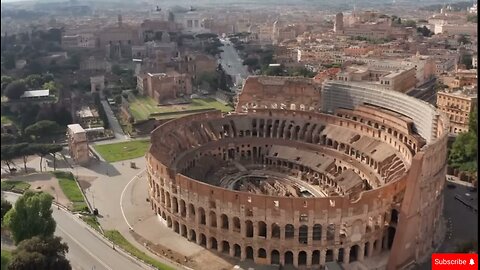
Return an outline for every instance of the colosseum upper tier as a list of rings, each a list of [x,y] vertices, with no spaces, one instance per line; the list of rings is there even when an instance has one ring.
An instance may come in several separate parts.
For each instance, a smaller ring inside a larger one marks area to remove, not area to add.
[[[150,149],[146,156],[151,207],[162,220],[177,233],[198,244],[241,260],[249,259],[260,264],[292,265],[299,268],[322,268],[326,262],[335,261],[345,264],[383,254],[389,258],[385,269],[403,269],[425,258],[442,239],[441,229],[443,202],[443,189],[446,170],[447,120],[430,105],[401,93],[338,81],[328,81],[321,86],[308,79],[256,76],[247,78],[238,100],[235,113],[224,115],[218,111],[190,115],[164,123],[152,132]]]

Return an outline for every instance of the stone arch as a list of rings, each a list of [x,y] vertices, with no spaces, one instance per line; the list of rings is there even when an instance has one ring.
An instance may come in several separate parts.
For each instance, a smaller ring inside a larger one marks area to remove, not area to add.
[[[338,257],[337,261],[341,263],[343,263],[344,257],[344,248],[339,248],[338,253]]]
[[[263,237],[266,238],[267,236],[267,226],[265,222],[261,221],[259,221],[258,224],[258,235],[259,237]]]
[[[280,227],[277,223],[273,223],[271,226],[271,233],[272,231],[271,236],[272,238],[276,238],[278,239],[280,238],[281,230],[280,232]]]
[[[168,216],[167,219],[167,225],[170,229],[172,226],[172,220],[170,216]]]
[[[224,229],[228,230],[229,228],[229,224],[228,217],[224,214],[222,214],[221,217],[221,228]]]
[[[246,225],[245,233],[246,235],[244,236],[251,238],[253,237],[253,225],[252,221],[248,220],[246,221],[245,222],[245,227]]]
[[[238,258],[242,257],[241,256],[241,249],[240,245],[236,244],[234,244],[234,256]]]
[[[314,241],[318,241],[321,240],[322,231],[322,227],[321,224],[316,224],[313,226],[313,230],[312,237]]]
[[[184,225],[186,224],[182,224],[182,229],[180,230],[180,234],[181,233],[183,237],[187,237],[187,226]]]
[[[293,225],[291,224],[287,224],[285,227],[285,239],[293,238],[294,237],[294,233],[295,229]]]
[[[187,217],[186,216],[186,205],[184,200],[182,200],[184,199],[180,200],[180,213],[183,218]]]
[[[238,232],[240,232],[241,228],[241,226],[240,219],[238,217],[234,217],[233,220],[233,231]]]
[[[366,242],[364,245],[364,257],[367,257],[369,253],[369,247],[370,249],[369,244],[369,242]]]
[[[359,250],[360,250],[358,245],[355,245],[351,247],[349,257],[349,263],[353,262],[358,260]]]
[[[247,246],[246,249],[246,259],[249,259],[254,260],[254,255],[253,248],[251,246]]]
[[[179,228],[180,230],[179,226],[179,223],[176,221],[174,221],[173,224],[174,232],[179,233]]]
[[[225,253],[229,254],[230,252],[230,244],[226,241],[222,241],[222,252]]]
[[[399,214],[398,210],[394,209],[393,208],[391,212],[390,223],[393,224],[397,224],[398,222]]]
[[[195,214],[196,214],[194,205],[190,203],[188,206],[189,217],[191,220],[195,220]]]
[[[300,265],[302,266],[307,264],[307,255],[305,251],[300,251],[298,255],[298,263],[299,267]]]
[[[205,211],[201,206],[198,210],[199,216],[199,220],[200,224],[205,225],[206,225],[206,218]]]
[[[335,236],[335,224],[329,224],[327,228],[326,237],[327,241],[329,241],[334,240]]]
[[[209,225],[214,228],[218,227],[217,226],[217,224],[216,213],[214,211],[210,211],[209,215],[210,223]]]
[[[299,243],[303,244],[307,244],[308,242],[308,226],[306,225],[301,225],[299,229],[299,239],[298,237]]]
[[[190,232],[190,241],[196,242],[197,240],[197,234],[196,234],[194,229],[191,229]]]
[[[173,197],[172,210],[173,213],[178,213],[178,201],[177,197]]]
[[[320,251],[318,250],[314,250],[312,253],[312,265],[319,265],[320,263]]]
[[[205,234],[201,233],[200,236],[200,245],[206,247],[206,238]]]
[[[285,251],[284,258],[284,265],[293,265],[294,261],[293,254],[291,251],[287,251],[286,253]]]
[[[210,245],[211,249],[213,249],[218,250],[218,246],[216,238],[212,237],[210,239]]]
[[[274,265],[279,265],[280,263],[280,254],[278,250],[272,250],[271,253],[271,264]]]
[[[328,251],[327,249],[325,260],[326,262],[330,262],[334,261],[333,250],[329,249]]]
[[[166,192],[166,197],[165,195],[166,199],[166,206],[167,208],[171,208],[171,198],[169,192]]]
[[[387,232],[388,237],[387,248],[390,250],[393,244],[394,239],[396,231],[396,228],[391,226],[389,226]]]
[[[264,248],[260,248],[259,250],[258,248],[258,258],[266,258],[267,256],[266,250]]]

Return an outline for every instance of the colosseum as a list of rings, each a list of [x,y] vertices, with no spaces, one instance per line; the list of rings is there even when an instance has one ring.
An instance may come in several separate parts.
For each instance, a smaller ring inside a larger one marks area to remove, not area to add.
[[[327,263],[336,261],[345,266],[353,262],[366,262],[369,258],[383,256],[384,260],[382,269],[405,269],[426,259],[443,238],[442,229],[443,192],[446,168],[448,120],[429,104],[400,93],[349,82],[331,81],[318,85],[309,79],[255,76],[247,79],[239,96],[234,113],[223,114],[219,111],[199,113],[166,122],[152,132],[150,149],[146,156],[151,207],[166,226],[187,239],[213,251],[243,260],[251,260],[257,264],[288,265],[301,269],[322,269]]]

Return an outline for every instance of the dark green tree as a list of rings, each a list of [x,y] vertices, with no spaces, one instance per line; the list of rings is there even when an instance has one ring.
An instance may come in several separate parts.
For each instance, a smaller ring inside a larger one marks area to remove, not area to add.
[[[1,91],[3,96],[3,93],[7,86],[15,80],[12,77],[8,76],[1,76]]]
[[[24,240],[35,236],[52,237],[55,230],[56,223],[52,216],[52,211],[51,207],[53,199],[51,195],[42,192],[36,193],[32,191],[28,191],[16,201],[14,208],[7,212],[4,218],[4,225],[8,227],[12,234],[14,242],[17,244]]]
[[[1,200],[1,220],[3,223],[3,218],[8,211],[12,208],[12,204],[8,201],[2,197]]]
[[[6,88],[4,92],[4,95],[13,100],[18,99],[24,94],[27,89],[25,82],[22,80],[16,80],[18,81],[11,82]]]
[[[54,172],[56,169],[56,155],[57,153],[62,151],[63,147],[62,145],[52,144],[48,146],[48,149],[49,153],[53,156],[53,162]]]
[[[71,270],[72,268],[66,256],[69,250],[67,244],[61,242],[61,238],[56,236],[41,237],[36,236],[30,239],[24,240],[19,244],[17,248],[13,253],[12,259],[8,266],[8,270],[28,270],[32,269],[39,270]]]
[[[31,138],[32,136],[35,141],[41,137],[47,137],[51,136],[55,134],[59,131],[60,127],[59,126],[56,122],[48,120],[43,120],[36,123],[25,128],[24,133],[27,136]]]

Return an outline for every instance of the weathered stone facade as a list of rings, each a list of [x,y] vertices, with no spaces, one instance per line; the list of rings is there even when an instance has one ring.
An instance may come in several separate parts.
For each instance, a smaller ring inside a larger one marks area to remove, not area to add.
[[[387,269],[398,269],[427,255],[440,240],[437,236],[441,222],[446,161],[446,135],[447,120],[433,108],[403,94],[395,93],[406,103],[415,103],[436,116],[435,121],[418,123],[417,118],[386,109],[386,105],[374,104],[382,92],[371,91],[372,102],[365,104],[334,104],[334,113],[324,113],[320,106],[329,107],[318,87],[307,79],[252,77],[247,80],[240,96],[235,114],[223,115],[218,111],[191,115],[164,123],[152,132],[152,146],[147,154],[149,190],[152,208],[175,232],[205,247],[243,260],[250,259],[260,264],[293,265],[300,268],[320,268],[330,261],[345,263],[360,261],[385,251],[391,252]],[[290,183],[292,187],[302,186],[302,193],[279,196],[258,188],[250,191],[239,191],[237,179],[231,178],[241,174],[252,177],[262,175],[281,177],[272,188],[283,189],[278,183]],[[422,133],[430,135],[425,138],[414,132],[422,124]],[[273,104],[284,103],[284,108],[272,108]]]

